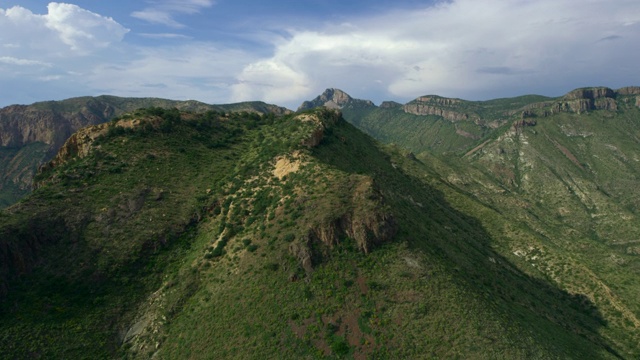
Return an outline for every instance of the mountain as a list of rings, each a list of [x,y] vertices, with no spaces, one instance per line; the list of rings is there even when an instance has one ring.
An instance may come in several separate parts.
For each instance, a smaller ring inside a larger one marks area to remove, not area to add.
[[[55,157],[36,176],[36,190],[21,201],[0,212],[0,347],[4,358],[374,358],[634,358],[639,354],[636,329],[626,322],[630,304],[611,287],[609,295],[622,310],[616,314],[600,295],[592,298],[590,290],[602,269],[593,269],[593,279],[584,279],[584,292],[570,291],[535,265],[550,255],[566,256],[550,243],[544,248],[535,247],[547,240],[540,231],[501,212],[498,207],[441,176],[453,167],[439,158],[409,156],[406,150],[381,145],[344,120],[340,111],[317,109],[286,115],[210,111],[191,112],[153,107],[122,115],[108,123],[85,128],[70,137]],[[633,263],[629,262],[617,274],[633,292]],[[575,274],[582,274],[590,263],[575,257]],[[510,241],[516,246],[531,244],[513,255]],[[595,245],[590,250],[597,253],[604,245]]]
[[[332,109],[341,109],[345,107],[370,107],[375,106],[372,101],[367,100],[353,99],[352,97],[341,90],[332,88],[327,90],[313,100],[304,102],[299,106],[298,111],[302,111],[320,107],[324,107]]]
[[[629,87],[616,90],[598,87],[577,89],[557,99],[532,96],[476,102],[425,95],[407,104],[384,104],[362,108],[344,106],[342,110],[346,120],[383,142],[392,143],[423,164],[431,185],[447,194],[452,206],[466,214],[473,214],[493,237],[494,248],[531,276],[542,278],[568,293],[590,299],[607,323],[598,331],[614,341],[621,357],[636,358],[639,338],[640,310],[637,300],[639,288],[640,262],[638,246],[640,235],[638,223],[640,195],[637,185],[640,170],[640,87]],[[424,176],[416,169],[415,176]],[[495,216],[504,219],[496,223]]]
[[[115,117],[134,110],[147,107],[176,108],[187,111],[245,111],[261,113],[273,112],[281,115],[289,110],[260,102],[252,102],[224,105],[210,105],[195,101],[177,101],[153,98],[122,98],[111,96],[73,98],[62,101],[52,101],[36,103],[31,105],[13,105],[0,109],[0,209],[17,201],[31,190],[32,181],[38,165],[50,159],[73,133],[83,127],[103,123]]]

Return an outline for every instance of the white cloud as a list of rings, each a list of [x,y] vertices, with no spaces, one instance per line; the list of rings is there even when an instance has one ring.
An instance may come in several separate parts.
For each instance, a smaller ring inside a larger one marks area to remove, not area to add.
[[[85,50],[97,47],[103,48],[114,42],[119,42],[129,30],[123,27],[111,18],[101,16],[71,4],[59,3],[52,2],[48,6],[48,14],[45,16],[46,26],[58,33],[61,40],[73,50]]]
[[[186,26],[173,18],[178,14],[185,14],[189,15],[198,13],[203,9],[213,6],[215,2],[212,0],[161,0],[153,2],[153,5],[142,10],[131,13],[131,16],[151,23],[162,24],[170,27],[181,28]]]
[[[110,18],[99,15],[71,4],[51,2],[47,7],[47,14],[36,14],[20,5],[5,9],[0,9],[0,81],[3,85],[0,89],[0,98],[4,102],[21,102],[40,100],[67,95],[75,96],[80,91],[88,91],[86,85],[68,82],[70,71],[85,72],[93,66],[97,59],[107,61],[110,47],[121,43],[128,30]]]
[[[9,65],[31,66],[37,66],[50,67],[53,65],[52,64],[36,60],[23,59],[19,59],[14,57],[7,56],[3,56],[1,57],[0,58],[0,63],[11,64]]]
[[[607,1],[593,0],[577,4],[572,0],[509,1],[505,0],[456,0],[437,4],[419,11],[398,11],[371,18],[351,19],[349,23],[341,25],[329,24],[322,30],[292,30],[287,38],[274,42],[275,50],[272,56],[246,66],[239,78],[241,82],[233,87],[234,101],[256,98],[288,102],[317,94],[327,87],[340,87],[348,91],[353,89],[368,96],[376,92],[381,96],[409,99],[427,93],[479,99],[493,97],[502,93],[546,91],[561,88],[565,91],[578,86],[597,85],[622,86],[623,81],[640,83],[640,75],[632,68],[640,53],[636,43],[640,36],[640,3],[634,0]]]
[[[101,16],[71,4],[51,2],[47,8],[49,13],[42,15],[34,14],[29,10],[19,6],[15,6],[6,10],[0,9],[0,43],[4,46],[3,54],[13,51],[17,53],[21,51],[33,54],[36,50],[41,57],[85,54],[97,49],[104,48],[113,43],[120,42],[128,30],[110,18]],[[70,49],[73,54],[68,54]]]

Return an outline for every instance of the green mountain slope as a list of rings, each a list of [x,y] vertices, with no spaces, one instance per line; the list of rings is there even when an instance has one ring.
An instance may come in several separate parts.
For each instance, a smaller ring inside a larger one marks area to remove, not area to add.
[[[504,216],[493,205],[438,176],[453,167],[435,158],[433,163],[420,162],[393,149],[380,146],[329,109],[284,116],[185,112],[152,108],[76,133],[36,179],[38,189],[23,201],[0,212],[0,276],[3,292],[0,309],[0,356],[7,358],[312,358],[338,358],[605,358],[638,355],[634,332],[626,333],[585,294],[567,291],[506,249],[508,237],[495,230],[511,227],[524,238],[544,240],[539,233]]]
[[[598,331],[616,344],[624,358],[637,358],[639,337],[640,315],[637,299],[640,294],[638,246],[640,228],[638,224],[638,182],[640,139],[638,128],[640,121],[640,87],[616,90],[601,88],[578,89],[560,98],[541,101],[534,98],[490,101],[494,108],[486,111],[474,110],[478,117],[472,123],[485,132],[465,143],[451,128],[467,120],[428,115],[410,117],[397,103],[394,110],[379,108],[358,109],[345,104],[342,109],[348,121],[380,139],[416,153],[432,180],[430,184],[444,192],[452,205],[464,213],[478,218],[494,240],[493,247],[531,276],[543,278],[570,293],[587,298],[598,308],[607,324]],[[494,129],[486,125],[497,119],[489,113],[501,113],[501,124]],[[431,142],[436,136],[440,139],[440,148]]]
[[[0,209],[16,202],[30,192],[33,178],[38,166],[52,158],[70,135],[83,127],[103,123],[115,117],[138,109],[151,107],[176,108],[181,110],[202,112],[210,110],[219,112],[240,111],[254,112],[259,114],[272,113],[281,115],[290,112],[286,109],[261,102],[250,102],[222,105],[210,105],[195,101],[177,101],[154,98],[123,98],[112,96],[100,96],[96,97],[81,97],[58,101],[39,102],[28,106],[22,105],[14,105],[0,109]]]

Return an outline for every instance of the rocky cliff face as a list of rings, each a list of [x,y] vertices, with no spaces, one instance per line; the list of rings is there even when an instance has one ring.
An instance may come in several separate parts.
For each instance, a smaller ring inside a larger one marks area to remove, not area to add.
[[[68,137],[82,127],[102,123],[113,117],[116,111],[112,106],[96,101],[90,101],[76,109],[60,109],[44,104],[35,104],[30,106],[14,105],[0,109],[0,148],[10,148],[16,151],[13,156],[0,163],[0,191],[13,188],[23,192],[29,191],[37,166],[52,157],[64,143]],[[27,147],[36,147],[37,151],[28,150]]]
[[[79,128],[104,122],[114,116],[116,110],[111,106],[94,102],[81,107],[78,111],[60,111],[50,108],[42,108],[38,106],[27,106],[15,105],[0,109],[0,146],[7,147],[18,147],[37,142],[44,143],[51,146],[53,152],[59,148],[69,136]]]

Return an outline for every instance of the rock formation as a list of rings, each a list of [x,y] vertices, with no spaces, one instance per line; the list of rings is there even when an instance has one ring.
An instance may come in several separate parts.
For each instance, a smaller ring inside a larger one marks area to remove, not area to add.
[[[303,122],[311,123],[314,125],[309,135],[302,140],[301,144],[306,147],[312,148],[318,146],[322,140],[326,129],[336,124],[340,120],[342,116],[340,112],[335,110],[327,110],[327,112],[320,115],[316,114],[302,114],[296,117],[296,119]]]
[[[475,121],[479,119],[478,115],[465,113],[457,110],[455,106],[460,104],[463,101],[458,99],[445,98],[437,96],[422,96],[404,105],[403,110],[407,113],[418,115],[433,115],[441,117],[452,122],[471,120]]]

